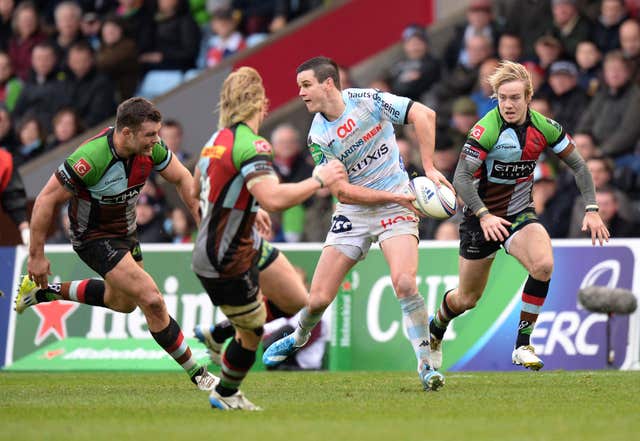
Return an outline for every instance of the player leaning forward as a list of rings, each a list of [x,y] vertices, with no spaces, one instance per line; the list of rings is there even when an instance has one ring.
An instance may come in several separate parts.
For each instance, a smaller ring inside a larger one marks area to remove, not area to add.
[[[146,319],[149,330],[155,340],[188,374],[193,382],[202,390],[211,390],[217,379],[196,362],[177,322],[169,315],[163,298],[151,276],[143,270],[143,257],[136,235],[136,202],[141,190],[153,169],[168,181],[175,184],[181,197],[197,218],[197,205],[190,196],[193,180],[191,175],[157,135],[161,126],[161,115],[151,102],[135,96],[118,105],[115,128],[107,128],[81,145],[61,164],[37,197],[34,205],[31,222],[31,237],[27,267],[29,276],[23,277],[16,300],[16,311],[20,313],[33,304],[62,299],[111,309],[118,312],[128,313],[139,307]],[[72,245],[74,250],[84,262],[105,280],[89,279],[49,284],[50,264],[44,253],[45,235],[54,216],[56,206],[70,200],[68,212]]]
[[[550,237],[537,219],[532,200],[532,178],[537,159],[547,147],[573,170],[577,184],[586,204],[582,230],[590,230],[593,245],[597,239],[601,245],[608,239],[609,234],[598,213],[592,177],[571,139],[558,123],[528,108],[533,91],[529,73],[521,64],[504,61],[489,79],[499,105],[484,116],[472,129],[462,151],[454,177],[454,186],[465,203],[464,220],[460,226],[459,286],[447,292],[436,315],[430,324],[432,361],[437,368],[442,364],[441,344],[448,322],[473,307],[482,295],[497,250],[502,246],[530,272],[522,293],[522,306],[512,362],[534,370],[542,369],[543,363],[535,353],[529,339],[547,294],[553,269],[553,257]]]
[[[417,289],[416,278],[418,259],[418,220],[411,202],[415,197],[403,193],[409,179],[401,163],[392,124],[414,124],[420,145],[422,160],[426,175],[439,184],[451,185],[433,166],[432,160],[435,138],[435,113],[430,109],[409,99],[372,89],[348,89],[341,91],[336,63],[324,57],[316,57],[302,64],[297,70],[299,93],[309,111],[316,113],[309,133],[309,147],[316,163],[320,164],[334,158],[339,159],[348,171],[348,181],[337,181],[330,189],[339,201],[329,232],[312,280],[308,304],[302,311],[299,324],[295,332],[270,346],[262,357],[265,365],[276,365],[307,342],[311,331],[335,297],[342,281],[349,270],[360,260],[364,259],[372,242],[379,241],[390,270],[392,283],[403,313],[408,335],[418,360],[418,373],[426,390],[436,390],[444,384],[444,376],[432,369],[429,357],[428,315],[424,301]]]
[[[244,397],[238,388],[256,359],[255,352],[260,342],[266,317],[266,311],[259,288],[259,263],[261,239],[254,225],[259,205],[268,211],[280,211],[303,202],[324,185],[330,185],[337,180],[346,180],[346,173],[340,161],[333,161],[315,169],[312,177],[297,183],[280,184],[272,165],[272,146],[257,134],[267,110],[267,101],[261,77],[255,69],[242,66],[225,80],[220,97],[219,129],[210,138],[202,150],[195,173],[194,195],[200,198],[202,217],[193,254],[192,267],[214,304],[220,307],[236,329],[235,336],[226,347],[222,357],[220,382],[210,394],[211,406],[225,410],[231,409],[258,410],[256,406]]]

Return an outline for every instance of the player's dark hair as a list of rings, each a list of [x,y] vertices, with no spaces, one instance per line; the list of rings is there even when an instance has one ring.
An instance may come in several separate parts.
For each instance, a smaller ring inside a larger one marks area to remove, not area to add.
[[[335,84],[336,88],[341,89],[339,74],[339,69],[337,63],[331,59],[323,56],[319,56],[308,60],[303,63],[297,68],[296,73],[298,74],[306,70],[312,70],[316,78],[320,83],[324,82],[327,78],[331,78]]]
[[[142,97],[132,97],[121,103],[117,108],[116,121],[116,131],[121,132],[124,127],[130,128],[133,132],[137,132],[142,124],[148,121],[157,122],[161,122],[162,118],[161,114],[154,104]]]

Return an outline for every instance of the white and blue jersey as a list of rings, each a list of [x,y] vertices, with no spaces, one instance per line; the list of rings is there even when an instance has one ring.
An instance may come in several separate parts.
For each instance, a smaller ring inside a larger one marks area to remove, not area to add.
[[[393,124],[406,124],[408,112],[412,102],[409,98],[401,97],[374,89],[358,89],[352,88],[341,91],[346,106],[342,115],[334,121],[329,121],[320,113],[316,113],[309,132],[308,146],[317,165],[332,159],[338,159],[344,164],[351,184],[379,190],[399,192],[405,188],[408,182],[408,177],[401,160],[395,138]]]

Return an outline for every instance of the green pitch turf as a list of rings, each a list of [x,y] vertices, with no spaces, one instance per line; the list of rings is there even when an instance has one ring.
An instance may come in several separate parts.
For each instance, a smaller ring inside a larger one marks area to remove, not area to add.
[[[437,393],[423,393],[414,373],[257,373],[249,376],[243,389],[248,398],[266,410],[258,413],[216,411],[209,407],[206,393],[197,391],[182,373],[79,373],[49,374],[0,372],[0,440],[107,440],[111,441],[210,440],[264,441],[345,440],[422,441],[455,440],[467,441],[592,440],[640,440],[640,372],[601,371],[597,372],[523,372],[514,373],[449,373],[445,387]]]

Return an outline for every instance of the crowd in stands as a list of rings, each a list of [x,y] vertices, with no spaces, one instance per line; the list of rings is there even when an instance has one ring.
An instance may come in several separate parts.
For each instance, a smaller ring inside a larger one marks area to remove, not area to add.
[[[524,63],[533,78],[535,91],[531,107],[561,124],[573,138],[594,177],[600,213],[614,237],[640,237],[640,123],[640,39],[639,2],[630,0],[470,0],[464,21],[454,28],[443,53],[433,53],[426,28],[410,24],[400,36],[403,52],[384,76],[366,84],[355,84],[347,69],[341,69],[342,87],[371,87],[419,100],[437,111],[435,164],[451,181],[465,137],[476,121],[497,105],[487,79],[502,59]],[[10,149],[19,165],[113,114],[118,102],[142,91],[151,78],[171,72],[179,72],[180,81],[194,72],[217,65],[223,58],[259,42],[297,16],[321,5],[323,1],[237,0],[160,0],[144,3],[140,0],[39,2],[0,0],[0,144]],[[571,173],[550,151],[534,172],[534,205],[552,238],[585,237],[579,226],[584,207]],[[192,242],[195,226],[172,188],[158,177],[143,190],[138,209],[139,237],[142,242]],[[320,190],[312,199],[273,217],[273,241],[323,241],[331,219],[334,201],[327,190]],[[275,152],[274,165],[283,182],[295,182],[309,177],[314,166],[305,145],[305,133],[285,123],[268,135]],[[422,173],[412,126],[398,127],[398,144],[410,177]],[[457,239],[459,215],[443,223],[429,219],[421,222],[421,239]],[[196,160],[182,151],[180,122],[165,120],[161,135],[171,150],[192,170]],[[60,229],[51,240],[66,243],[63,215]]]

